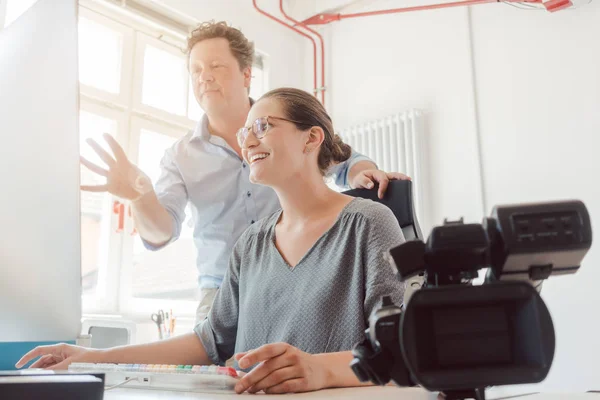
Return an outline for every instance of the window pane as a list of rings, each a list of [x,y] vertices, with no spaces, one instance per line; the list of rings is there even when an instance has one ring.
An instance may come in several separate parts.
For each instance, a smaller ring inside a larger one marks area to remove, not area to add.
[[[204,113],[200,107],[195,97],[193,90],[193,84],[190,77],[189,81],[188,102],[188,118],[194,121],[199,121]]]
[[[8,0],[6,7],[5,21],[4,26],[6,27],[12,23],[33,5],[38,0]],[[2,22],[0,19],[0,23]]]
[[[180,238],[159,251],[153,252],[146,250],[138,237],[134,242],[132,275],[132,293],[135,298],[156,298],[186,300],[196,300],[197,286],[196,252],[193,240],[193,228],[190,209],[185,212],[188,217],[183,225]],[[160,175],[160,162],[166,149],[172,145],[175,139],[166,135],[142,129],[140,139],[138,165],[155,183]]]
[[[164,110],[170,113],[184,116],[187,114],[186,105],[186,80],[188,76],[183,55],[179,57],[168,52],[149,45],[148,44],[145,48],[143,75],[142,102],[147,105]]]
[[[256,100],[262,96],[265,92],[264,81],[263,70],[255,66],[252,69],[252,75],[250,91],[250,97]]]
[[[106,193],[81,192],[81,223],[82,287],[84,295],[92,295],[96,293],[99,273],[106,267],[109,253],[110,226],[111,216],[110,202],[111,196]],[[104,142],[101,137],[104,132],[116,135],[117,129],[116,121],[81,110],[80,115],[80,149],[82,155],[99,166],[106,167],[101,160],[85,141],[88,138],[94,138],[100,145]],[[104,184],[106,179],[81,166],[81,184]]]
[[[115,94],[119,93],[120,83],[121,59],[123,37],[120,33],[100,24],[88,19],[80,17],[78,29],[79,31],[79,79],[81,83],[90,86]]]

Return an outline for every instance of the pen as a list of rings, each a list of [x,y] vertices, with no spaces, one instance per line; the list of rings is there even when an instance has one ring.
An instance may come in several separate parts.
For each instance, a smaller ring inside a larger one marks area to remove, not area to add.
[[[169,312],[167,312],[166,315],[165,323],[166,337],[168,338],[171,336],[170,323],[171,316]]]

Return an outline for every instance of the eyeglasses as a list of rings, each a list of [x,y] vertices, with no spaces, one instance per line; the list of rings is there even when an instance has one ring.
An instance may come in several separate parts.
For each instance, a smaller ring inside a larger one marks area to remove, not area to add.
[[[253,132],[257,139],[262,139],[273,125],[271,124],[270,120],[281,120],[304,126],[309,126],[309,124],[280,117],[268,116],[258,118],[253,122],[251,126],[247,127],[243,127],[238,130],[236,134],[238,144],[242,147],[251,130]]]

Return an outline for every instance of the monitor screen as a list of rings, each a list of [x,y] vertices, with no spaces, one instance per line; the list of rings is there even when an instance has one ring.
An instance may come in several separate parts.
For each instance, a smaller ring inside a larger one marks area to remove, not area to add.
[[[17,360],[7,360],[6,349],[15,349],[16,343],[59,341],[72,341],[79,335],[81,315],[80,221],[78,108],[77,23],[77,4],[75,0],[40,0],[9,26],[0,32],[0,133],[2,153],[0,160],[0,316],[0,369],[6,369],[6,364]]]

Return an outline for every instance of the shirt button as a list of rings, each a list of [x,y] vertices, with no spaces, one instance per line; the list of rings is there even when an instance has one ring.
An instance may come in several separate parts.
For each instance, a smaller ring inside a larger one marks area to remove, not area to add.
[[[251,224],[254,224],[256,222],[253,220],[252,219]]]
[[[246,164],[244,163],[242,163],[242,167],[245,168],[246,168]]]
[[[249,190],[247,193],[247,197],[251,197],[251,193]]]

